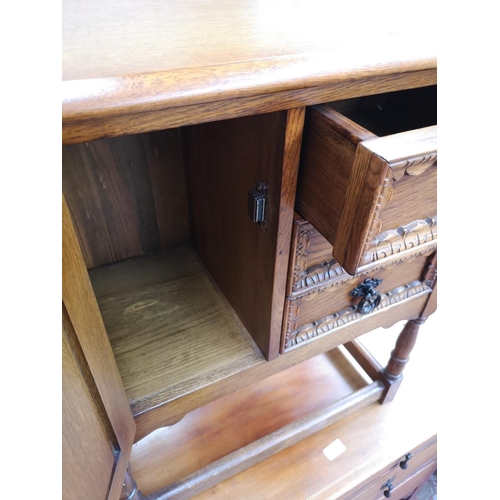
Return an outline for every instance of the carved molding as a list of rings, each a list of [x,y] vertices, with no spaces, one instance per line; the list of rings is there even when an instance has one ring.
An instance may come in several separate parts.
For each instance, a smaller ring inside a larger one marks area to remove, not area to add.
[[[375,240],[381,236],[392,230],[381,232],[382,224],[380,217],[381,209],[391,201],[393,194],[394,186],[404,175],[417,176],[422,174],[432,167],[437,166],[437,151],[397,162],[391,163],[385,174],[378,200],[372,217],[372,221],[369,229],[363,250],[362,255],[364,255],[362,262],[366,263],[374,261],[368,260]],[[437,216],[429,216],[425,220],[433,220],[437,223]],[[422,221],[414,221],[406,226],[402,226],[403,228]],[[398,228],[392,231],[397,231],[402,228]],[[435,230],[437,230],[437,224]]]
[[[380,217],[381,210],[389,203],[393,195],[393,182],[389,175],[391,171],[388,167],[386,170],[386,175],[383,181],[378,199],[373,213],[370,227],[368,231],[363,250],[361,255],[365,255],[375,235],[377,235],[381,232],[382,224]]]
[[[366,265],[394,255],[406,250],[412,249],[431,241],[437,240],[437,215],[423,220],[416,220],[404,226],[401,226],[396,229],[387,230],[377,235],[368,245],[369,249],[364,254],[364,258],[359,265]]]
[[[394,182],[399,181],[403,175],[417,176],[422,174],[430,168],[436,166],[437,168],[437,152],[433,152],[418,157],[414,157],[398,162],[391,163],[390,166],[393,172],[393,178]]]
[[[318,232],[309,222],[300,227],[295,250],[295,264],[293,274],[292,292],[296,292],[320,283],[326,282],[332,279],[346,274],[345,270],[332,258],[322,263],[316,263],[308,267],[308,253],[312,234]]]
[[[415,251],[405,254],[397,259],[393,259],[387,262],[380,263],[380,265],[370,267],[361,271],[354,276],[348,274],[336,261],[332,260],[341,272],[334,276],[332,272],[336,272],[336,268],[330,268],[328,278],[326,273],[322,276],[318,273],[318,283],[324,282],[324,287],[317,287],[309,291],[305,291],[297,298],[300,300],[313,300],[318,297],[318,292],[325,292],[334,291],[335,287],[342,285],[350,281],[357,281],[364,276],[369,275],[387,268],[418,256],[429,255],[436,251],[437,245],[415,248]],[[305,270],[304,272],[312,271],[316,265]],[[320,278],[325,278],[321,282]]]
[[[365,250],[363,259],[358,263],[361,268],[412,249],[416,249],[432,241],[437,241],[437,215],[421,220],[416,220],[404,226],[382,232],[373,238]],[[346,276],[344,282],[352,278],[334,258],[308,266],[308,253],[312,236],[317,231],[311,224],[307,223],[300,226],[295,251],[295,263],[293,274],[292,292],[297,292],[319,284],[325,283]],[[390,200],[381,195],[380,208]],[[422,254],[416,253],[411,256]]]
[[[352,305],[332,314],[326,316],[292,331],[292,327],[287,329],[284,345],[284,349],[286,350],[332,331],[351,322],[359,320],[367,316],[359,314],[356,310],[356,306]],[[425,282],[416,280],[408,284],[398,287],[381,295],[381,301],[379,305],[375,310],[380,310],[392,305],[424,293],[428,293],[431,287]],[[295,317],[291,323],[295,329],[297,317]],[[291,304],[292,307],[297,307],[297,312],[299,304]],[[300,302],[298,300],[293,302]]]

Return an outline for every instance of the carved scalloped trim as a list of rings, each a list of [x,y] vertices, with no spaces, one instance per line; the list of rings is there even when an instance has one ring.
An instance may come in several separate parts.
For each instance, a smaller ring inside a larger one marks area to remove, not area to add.
[[[406,225],[379,233],[371,242],[358,267],[369,265],[411,249],[419,247],[431,241],[437,240],[437,215],[421,220],[416,220]],[[346,275],[344,282],[352,278],[337,261],[333,259],[307,267],[309,247],[312,233],[318,231],[308,222],[299,229],[299,233],[295,250],[296,260],[293,275],[292,291],[297,292],[308,288]]]
[[[437,166],[437,152],[429,153],[418,157],[414,157],[410,159],[406,159],[400,162],[391,163],[390,166],[393,172],[393,178],[394,182],[399,181],[403,175],[417,176],[422,174],[430,168],[436,166]]]
[[[324,282],[324,287],[317,287],[309,291],[304,291],[299,298],[305,300],[311,300],[316,297],[317,292],[326,291],[331,287],[335,287],[350,281],[357,280],[366,275],[385,269],[390,266],[418,256],[429,255],[435,251],[438,246],[435,245],[427,247],[417,247],[414,252],[409,253],[397,259],[382,263],[380,265],[361,271],[354,276],[350,275],[333,259],[328,263],[314,265],[304,270],[301,276],[301,283],[305,283],[307,278],[308,287],[312,286],[309,283],[319,284]],[[306,288],[305,286],[301,288],[294,286],[293,291],[299,291]]]
[[[303,326],[288,334],[288,332],[285,340],[284,349],[286,350],[331,332],[337,328],[366,317],[356,312],[356,306],[353,305]],[[376,310],[380,310],[392,305],[427,292],[431,289],[426,282],[416,280],[406,285],[401,286],[381,295],[381,301]]]
[[[421,220],[417,220],[398,228],[385,231],[377,235],[371,242],[369,246],[369,250],[365,252],[364,257],[360,265],[364,265],[372,263],[410,249],[415,248],[429,242],[437,239],[437,215]]]

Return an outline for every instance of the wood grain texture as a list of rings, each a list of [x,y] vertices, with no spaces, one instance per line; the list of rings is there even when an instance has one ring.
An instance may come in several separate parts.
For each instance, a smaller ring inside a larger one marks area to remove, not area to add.
[[[424,5],[410,17],[394,8],[396,5],[385,0],[377,7],[365,0],[356,11],[351,6],[337,2],[327,5],[317,0],[308,1],[300,0],[291,5],[281,2],[271,5],[251,0],[236,3],[225,0],[216,0],[209,5],[199,0],[188,0],[182,3],[154,1],[146,5],[130,0],[119,3],[115,0],[100,2],[93,0],[84,6],[73,0],[66,0],[63,4],[63,80],[74,80],[146,74],[190,68],[202,74],[213,66],[218,67],[235,63],[253,63],[256,72],[259,63],[263,65],[271,59],[313,58],[319,52],[324,51],[336,54],[330,61],[330,74],[347,65],[364,62],[368,72],[378,62],[383,70],[389,71],[398,66],[405,69],[435,56],[435,23],[429,17]],[[332,34],[330,20],[334,17],[341,19],[351,18],[357,13],[358,38],[352,37],[352,26],[340,25]],[[288,80],[296,75],[293,71]],[[417,30],[420,36],[414,37]]]
[[[216,282],[267,359],[276,358],[279,348],[280,328],[290,244],[294,199],[304,112],[303,108],[286,112],[274,113],[190,127],[184,131],[185,156],[193,243]],[[255,189],[259,180],[268,185],[265,226],[253,223],[247,211],[249,191]]]
[[[437,238],[437,126],[430,126],[379,137],[333,108],[344,109],[349,116],[359,118],[362,123],[374,125],[374,129],[395,131],[406,130],[412,126],[435,122],[436,116],[434,93],[435,87],[397,93],[397,101],[403,110],[395,114],[391,109],[386,113],[373,113],[367,103],[387,101],[392,104],[392,94],[338,102],[315,107],[309,112],[306,124],[297,195],[297,211],[308,220],[333,246],[333,257],[352,275],[376,261],[402,250],[416,246]],[[413,99],[422,98],[421,112],[416,114]],[[385,118],[395,120],[394,124],[385,124]]]
[[[433,240],[437,229],[434,222],[437,210],[437,174],[436,147],[437,127],[429,127],[380,138],[367,140],[358,145],[345,203],[339,223],[337,235],[334,246],[334,255],[348,272],[354,273],[360,266],[365,255],[370,248],[403,233],[403,239],[412,228],[403,226],[412,224],[416,225],[419,220],[423,222],[428,219],[433,221],[430,226]],[[413,164],[423,164],[424,168],[416,171],[414,175],[404,175]]]
[[[106,331],[85,265],[76,234],[67,205],[63,195],[62,220],[62,239],[63,243],[62,254],[62,294],[63,302],[89,368],[91,374],[116,437],[117,442],[124,458],[122,462],[123,466],[121,472],[124,474],[135,433],[135,425],[123,387]]]
[[[212,498],[224,500],[238,498],[259,498],[268,499],[295,498],[344,499],[398,465],[407,452],[421,450],[426,443],[435,448],[436,419],[434,413],[428,411],[429,405],[436,405],[439,397],[434,375],[427,367],[438,362],[439,353],[433,349],[435,335],[438,325],[434,316],[427,321],[429,329],[415,348],[414,359],[407,369],[404,388],[390,405],[374,404],[339,421],[266,460],[195,497],[201,500]],[[338,353],[327,367],[323,355],[298,365],[267,380],[216,401],[188,416],[176,426],[159,430],[133,447],[132,462],[138,483],[143,491],[149,494],[205,464],[220,457],[228,450],[227,440],[231,440],[236,448],[267,430],[277,411],[280,419],[292,418],[302,411],[302,404],[307,404],[306,412],[324,406],[337,391],[337,382],[342,387],[348,380],[354,380],[356,385],[364,383],[353,367]],[[385,360],[399,331],[398,324],[394,329],[375,331],[368,334],[362,339],[379,360]],[[330,462],[321,451],[338,438],[346,447],[345,452]],[[245,409],[261,418],[254,419],[248,435],[243,429],[247,429]],[[410,459],[407,473],[410,477],[416,470]],[[186,459],[177,460],[176,450],[181,450]],[[285,405],[283,411],[274,404],[276,400]],[[229,424],[235,431],[226,433],[225,428]],[[187,434],[192,439],[182,439]],[[271,385],[267,394],[267,382]],[[309,394],[318,391],[320,395]]]
[[[427,269],[428,259],[436,251],[436,246],[432,243],[415,250],[409,250],[382,264],[373,266],[368,270],[353,277],[344,272],[299,295],[287,299],[283,327],[283,349],[285,350],[298,347],[323,335],[335,335],[336,330],[348,323],[362,320],[366,317],[355,310],[360,299],[351,297],[349,293],[367,278],[377,278],[383,281],[377,288],[381,296],[380,305],[370,315],[386,308],[390,308],[406,300],[413,300],[422,294],[429,295],[433,289],[424,281],[424,275]]]
[[[149,495],[150,500],[163,500],[183,498],[191,498],[224,480],[237,474],[309,436],[338,420],[376,401],[383,389],[383,384],[377,381],[370,384],[326,407],[311,413],[292,423],[222,458],[206,467],[195,472],[189,476],[161,490]]]
[[[429,27],[429,18],[423,24],[415,23],[421,36],[410,35],[409,21],[413,24],[418,16],[404,19],[404,28],[395,34],[398,16],[385,33],[379,28],[388,23],[387,12],[398,13],[397,9],[374,9],[370,3],[362,9],[367,29],[359,28],[363,21],[358,14],[357,23],[360,36],[353,38],[346,25],[332,32],[327,11],[337,18],[352,18],[352,8],[337,2],[328,5],[300,0],[292,5],[277,4],[269,5],[254,1],[236,3],[218,0],[208,6],[200,0],[192,0],[182,3],[153,1],[146,6],[131,0],[117,4],[115,0],[93,1],[83,6],[72,0],[66,0],[63,6],[63,121],[85,120],[97,116],[106,117],[155,111],[302,89],[309,89],[336,83],[394,75],[402,77],[407,73],[436,68],[435,35],[430,30],[428,38],[423,36],[423,26]]]
[[[405,73],[376,76],[339,82],[318,87],[302,88],[254,96],[210,101],[165,109],[128,114],[119,114],[103,117],[97,112],[86,118],[72,119],[63,115],[63,127],[62,134],[63,144],[73,144],[96,139],[158,130],[240,117],[256,114],[285,110],[306,105],[312,105],[335,100],[412,88],[435,84],[437,80],[437,74],[435,68]]]
[[[136,442],[160,427],[174,424],[187,413],[209,402],[275,374],[287,368],[353,339],[360,335],[380,326],[389,327],[398,321],[410,318],[418,318],[427,301],[427,296],[422,296],[410,301],[406,301],[391,309],[386,309],[368,316],[361,321],[348,324],[338,330],[335,335],[326,335],[287,353],[268,362],[263,359],[259,362],[226,378],[221,378],[182,397],[171,401],[167,404],[155,407],[154,411],[144,413],[134,416],[137,427]]]
[[[165,249],[171,245],[186,242],[189,237],[188,216],[180,130],[165,131],[87,143],[63,147],[63,190],[73,217],[88,269]]]
[[[349,181],[355,159],[357,143],[375,136],[344,117],[327,106],[319,106],[308,109],[304,133],[304,141],[299,176],[296,207],[298,213],[307,219],[332,245],[335,240],[341,215],[345,204]]]
[[[159,406],[180,398],[210,384],[246,369],[264,358],[238,319],[209,278],[207,272],[190,246],[180,246],[167,251],[91,271],[90,275],[124,387],[134,416],[153,411]]]
[[[201,468],[317,410],[328,406],[366,385],[364,380],[339,350],[334,349],[263,380],[218,399],[191,412],[182,421],[167,429],[159,429],[134,445],[131,462],[134,468],[134,474],[144,493],[148,495],[186,477]]]
[[[94,390],[93,382],[80,350],[73,345],[77,342],[68,317],[63,311],[62,362],[62,496],[68,500],[77,500],[83,498],[108,498],[116,460],[119,453],[116,440],[99,398],[98,392]]]

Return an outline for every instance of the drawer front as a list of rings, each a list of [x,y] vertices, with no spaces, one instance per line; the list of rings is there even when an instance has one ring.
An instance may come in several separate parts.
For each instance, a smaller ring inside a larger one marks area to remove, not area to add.
[[[354,276],[349,275],[334,260],[324,265],[317,264],[314,272],[310,271],[306,278],[295,268],[291,268],[290,276],[302,276],[301,280],[295,282],[297,292],[286,298],[282,340],[282,353],[295,348],[320,336],[334,333],[336,329],[348,323],[361,320],[370,314],[398,303],[430,293],[434,285],[436,260],[436,245],[432,241],[415,249],[406,250]],[[380,284],[373,283],[373,290],[360,290],[360,285],[366,284],[369,279],[381,280]],[[314,229],[310,228],[311,240],[314,248],[315,233]],[[359,290],[357,297],[353,295],[355,289]],[[299,293],[299,285],[308,285],[303,287]],[[313,255],[322,255],[319,251]],[[323,247],[318,243],[318,249]],[[288,283],[294,283],[292,278]]]
[[[435,436],[422,446],[410,451],[411,457],[407,462],[407,468],[402,470],[400,463],[404,461],[405,457],[403,456],[399,458],[381,472],[376,478],[371,480],[363,485],[351,494],[344,498],[344,500],[382,500],[389,497],[384,495],[385,490],[391,492],[390,498],[399,500],[405,498],[411,497],[421,484],[427,480],[437,468],[437,441]]]
[[[296,203],[297,211],[314,225],[333,247],[333,257],[349,274],[355,274],[368,264],[382,258],[390,247],[408,242],[414,245],[422,244],[437,237],[437,126],[429,126],[381,137],[348,118],[327,104],[308,109],[305,127]]]

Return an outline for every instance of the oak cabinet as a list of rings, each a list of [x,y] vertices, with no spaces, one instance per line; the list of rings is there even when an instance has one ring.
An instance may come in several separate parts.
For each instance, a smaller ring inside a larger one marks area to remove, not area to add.
[[[178,66],[156,72],[141,57],[109,59],[105,47],[129,36],[125,17],[116,21],[117,36],[105,36],[94,70],[82,52],[81,33],[91,30],[90,46],[102,35],[92,27],[108,17],[89,13],[103,4],[82,12],[76,5],[66,11],[63,98],[63,260],[64,484],[66,497],[141,498],[127,465],[132,445],[160,427],[174,425],[190,411],[344,344],[373,381],[318,413],[242,450],[185,483],[193,494],[210,486],[210,470],[220,471],[219,479],[235,473],[373,401],[388,402],[394,397],[420,326],[436,307],[435,127],[385,136],[357,113],[379,99],[402,108],[422,98],[431,111],[436,74],[434,48],[409,45],[404,61],[389,45],[375,57],[364,48],[347,68],[344,49],[334,44],[327,55],[254,55],[237,63],[221,60],[218,52],[195,64],[190,58],[194,40],[184,45],[186,59]],[[362,333],[408,319],[387,367],[382,367],[355,341]],[[187,491],[161,491],[153,499],[187,495]],[[84,452],[85,436],[96,443],[92,453]],[[179,26],[191,13],[181,8],[176,18]],[[82,482],[92,477],[91,491],[85,493]],[[415,120],[418,127],[429,119],[430,112]],[[393,126],[393,117],[378,121]],[[162,55],[156,63],[171,64]],[[181,30],[176,37],[192,36]]]

